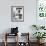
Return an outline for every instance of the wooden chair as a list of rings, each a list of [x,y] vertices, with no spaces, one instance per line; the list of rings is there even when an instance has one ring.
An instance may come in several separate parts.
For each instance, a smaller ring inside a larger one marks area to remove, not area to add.
[[[5,41],[5,46],[9,45],[8,44],[7,40],[8,36],[7,38],[8,35],[9,37],[12,36],[17,36],[17,38],[15,38],[16,41],[17,39],[16,44],[15,46],[18,46],[18,34],[19,33],[15,34],[5,33],[5,39],[4,43]]]
[[[22,41],[18,44],[21,46],[30,46],[29,37],[29,33],[21,33],[22,40],[25,39],[27,40],[23,42]],[[20,38],[20,40],[21,40],[21,39]]]

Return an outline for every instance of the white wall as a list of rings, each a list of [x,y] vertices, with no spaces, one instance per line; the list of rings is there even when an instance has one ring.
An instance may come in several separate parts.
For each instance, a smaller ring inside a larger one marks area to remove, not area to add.
[[[27,32],[32,30],[29,30],[30,25],[32,24],[36,24],[36,0],[0,0],[0,30],[1,30],[2,30],[2,31],[0,31],[1,34],[2,33],[3,29],[4,29],[11,27],[9,28],[14,27],[18,26],[21,30],[19,31],[24,32],[24,31]],[[11,6],[24,6],[24,22],[11,22]]]
[[[6,31],[6,29],[13,27],[17,27],[15,26],[19,27],[19,31],[22,32],[30,32],[31,36],[32,35],[32,31],[30,27],[32,24],[36,24],[36,0],[0,0],[0,34]],[[24,22],[11,22],[11,6],[24,6]]]

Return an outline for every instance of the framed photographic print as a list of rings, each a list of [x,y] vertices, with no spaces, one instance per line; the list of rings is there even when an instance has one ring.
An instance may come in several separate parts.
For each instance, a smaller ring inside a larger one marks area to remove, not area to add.
[[[46,25],[46,0],[37,0],[36,8],[37,12],[36,17],[36,24],[39,25]]]
[[[45,18],[46,16],[46,3],[45,5],[46,1],[42,0],[38,0],[37,3],[37,13],[40,19],[41,18]]]
[[[24,20],[24,6],[11,6],[11,21],[14,22],[23,22]]]

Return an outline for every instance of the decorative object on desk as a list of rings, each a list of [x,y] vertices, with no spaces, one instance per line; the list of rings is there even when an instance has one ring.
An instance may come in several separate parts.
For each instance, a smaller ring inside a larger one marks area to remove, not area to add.
[[[23,22],[24,20],[24,6],[11,6],[11,21],[14,22]]]
[[[18,27],[14,28],[11,28],[11,34],[19,33],[18,32]]]

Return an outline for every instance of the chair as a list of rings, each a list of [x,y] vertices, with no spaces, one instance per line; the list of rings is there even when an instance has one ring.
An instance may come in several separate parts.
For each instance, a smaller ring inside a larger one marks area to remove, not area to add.
[[[7,38],[14,37],[12,36],[17,36],[17,39],[15,37],[15,40],[17,40],[16,42],[16,46],[18,46],[18,32],[18,27],[14,28],[11,28],[11,33],[5,33],[5,46],[7,46],[8,42],[7,43]]]
[[[24,40],[24,41],[19,42],[19,46],[30,46],[30,42],[29,42],[29,33],[21,33],[21,36],[22,38],[20,38],[20,40]],[[25,39],[25,40],[24,39]]]
[[[13,34],[6,33],[5,36],[5,46],[9,45],[8,44],[7,39],[11,37],[12,36],[17,36],[17,38],[15,38],[16,42],[16,46],[18,46],[18,33],[17,35],[15,34],[11,35]]]

